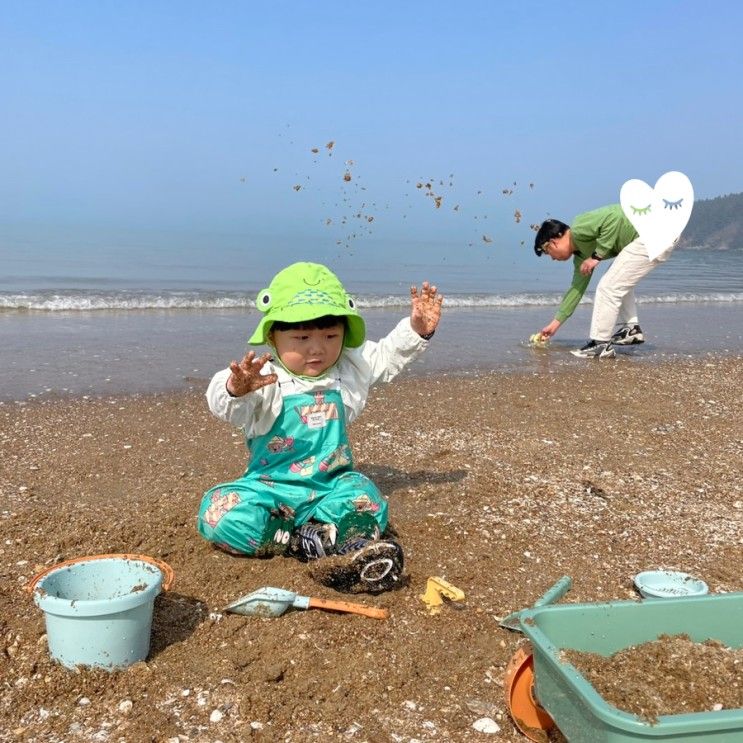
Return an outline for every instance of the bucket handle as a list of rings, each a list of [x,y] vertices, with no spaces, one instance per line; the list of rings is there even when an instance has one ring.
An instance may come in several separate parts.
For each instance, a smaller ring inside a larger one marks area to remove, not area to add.
[[[53,565],[36,574],[26,586],[26,590],[31,594],[40,580],[48,574],[64,566],[95,560],[112,558],[137,560],[149,563],[160,569],[163,574],[163,578],[162,589],[168,591],[172,586],[175,579],[175,575],[173,570],[168,564],[161,560],[146,555],[123,553],[117,553],[113,554],[104,554],[72,559],[67,560]]]

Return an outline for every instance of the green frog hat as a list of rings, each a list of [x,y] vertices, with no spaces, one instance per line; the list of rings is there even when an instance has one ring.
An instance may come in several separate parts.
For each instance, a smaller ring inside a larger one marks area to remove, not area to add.
[[[344,345],[353,348],[360,346],[365,339],[365,322],[358,312],[354,301],[347,293],[337,276],[326,267],[320,264],[299,261],[285,268],[275,275],[269,286],[257,295],[256,306],[264,315],[248,343],[252,345],[266,345],[272,324],[277,321],[293,323],[308,322],[327,315],[346,318],[347,327],[344,338]]]

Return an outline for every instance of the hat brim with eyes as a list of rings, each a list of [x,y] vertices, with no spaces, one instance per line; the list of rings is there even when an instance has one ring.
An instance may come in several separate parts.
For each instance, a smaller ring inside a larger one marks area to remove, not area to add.
[[[356,309],[355,303],[345,290],[337,277],[323,265],[310,263],[295,263],[279,272],[272,281],[269,287],[258,294],[255,307],[265,314],[248,342],[251,345],[263,345],[267,343],[271,327],[277,321],[292,323],[310,322],[324,316],[345,317],[347,327],[344,336],[344,346],[354,348],[361,345],[365,338],[365,322]]]

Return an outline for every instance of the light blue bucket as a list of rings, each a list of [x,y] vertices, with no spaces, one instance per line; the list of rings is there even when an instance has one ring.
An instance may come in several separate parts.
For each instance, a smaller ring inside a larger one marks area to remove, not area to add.
[[[642,596],[647,599],[662,599],[701,596],[708,593],[708,585],[703,581],[684,572],[665,570],[643,571],[636,575],[633,582],[635,586]]]
[[[69,669],[79,665],[100,667],[111,670],[125,667],[145,659],[149,652],[154,601],[161,591],[165,572],[169,585],[172,571],[166,564],[145,556],[127,555],[104,555],[70,561],[43,572],[31,584],[35,603],[44,611],[48,645],[51,656]]]

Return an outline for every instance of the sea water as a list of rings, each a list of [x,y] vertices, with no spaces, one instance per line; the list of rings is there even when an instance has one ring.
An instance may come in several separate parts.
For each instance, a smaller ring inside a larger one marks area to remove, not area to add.
[[[107,250],[104,241],[49,248],[0,243],[0,400],[23,400],[44,395],[110,394],[202,388],[214,372],[245,353],[247,339],[260,319],[253,300],[277,270],[293,260],[318,260],[314,256],[289,250],[252,253],[230,243],[222,249],[161,250],[147,245]],[[320,258],[338,273],[367,321],[368,339],[378,339],[409,313],[410,285],[428,278],[445,296],[444,314],[430,351],[412,366],[411,373],[463,373],[495,369],[544,372],[586,361],[573,358],[568,351],[586,342],[596,276],[583,302],[546,349],[530,349],[526,339],[549,322],[572,275],[572,261],[561,265],[523,250],[518,256],[500,255],[489,261],[454,249],[429,256],[424,250],[379,256],[347,254]],[[734,250],[680,249],[639,284],[637,294],[646,344],[619,351],[623,359],[661,360],[715,353],[739,354],[743,346],[743,252]]]

